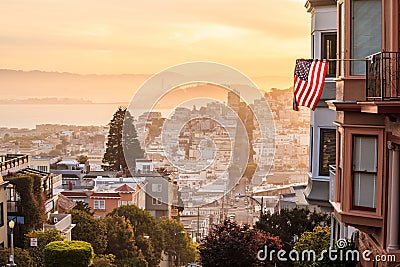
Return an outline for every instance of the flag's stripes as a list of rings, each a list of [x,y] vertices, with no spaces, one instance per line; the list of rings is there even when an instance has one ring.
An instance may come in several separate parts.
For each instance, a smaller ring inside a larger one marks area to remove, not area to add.
[[[326,74],[327,66],[327,62],[323,61],[314,61],[310,64],[302,64],[302,62],[307,60],[297,60],[294,81],[294,109],[297,109],[297,105],[306,106],[314,110],[319,99],[321,95],[323,87]],[[302,70],[304,74],[304,70],[308,72],[308,77],[303,75],[298,75]],[[304,78],[302,80],[301,76]]]

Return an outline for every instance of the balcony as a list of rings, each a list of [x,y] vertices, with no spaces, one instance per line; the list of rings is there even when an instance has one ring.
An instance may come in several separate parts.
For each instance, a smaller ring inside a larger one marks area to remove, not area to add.
[[[367,101],[375,101],[396,100],[400,100],[400,52],[380,52],[367,57],[369,60],[366,61],[366,93]]]
[[[0,170],[2,175],[5,176],[10,172],[16,172],[22,169],[27,168],[28,164],[28,157],[27,155],[13,154],[9,154],[5,155],[1,155],[0,158]]]

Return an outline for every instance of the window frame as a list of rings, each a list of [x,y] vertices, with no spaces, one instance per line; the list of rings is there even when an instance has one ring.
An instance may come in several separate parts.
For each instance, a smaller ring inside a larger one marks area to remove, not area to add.
[[[334,32],[330,31],[328,32],[322,32],[321,35],[321,58],[323,59],[337,59],[337,48],[338,34],[335,30]],[[326,76],[327,78],[331,78],[336,77],[337,63],[336,61],[328,61],[328,67]],[[326,43],[327,40],[330,40],[330,37],[334,37],[332,41],[334,45],[333,49],[334,57],[330,57],[328,58],[327,53],[328,52],[326,48],[327,48]]]
[[[364,215],[369,217],[382,218],[383,200],[382,202],[383,188],[383,179],[384,159],[384,126],[368,126],[362,125],[358,126],[342,126],[341,129],[343,137],[343,145],[340,147],[342,155],[342,167],[340,191],[338,193],[340,196],[341,205],[343,212],[350,212],[362,216]],[[377,151],[378,155],[377,162],[377,173],[376,196],[376,207],[375,211],[367,210],[361,210],[353,207],[353,179],[352,174],[353,156],[353,135],[376,135],[378,138]]]
[[[355,20],[353,11],[354,9],[354,0],[352,0],[349,4],[349,5],[348,9],[350,13],[348,17],[349,18],[348,22],[349,36],[349,42],[348,40],[349,47],[348,51],[350,58],[354,58],[354,47],[353,49],[354,42],[353,37],[359,34],[354,34],[354,20]],[[349,75],[357,77],[358,76],[365,76],[366,74],[364,68],[364,73],[355,73],[355,64],[362,62],[363,61],[352,61],[348,63],[349,65]],[[377,0],[381,2],[381,14],[380,19],[381,27],[380,36],[381,40],[380,47],[378,51],[372,52],[374,53],[378,52],[382,50],[383,37],[382,32],[383,19],[384,19],[382,13],[384,9],[382,0]],[[371,15],[370,15],[367,17],[375,17]],[[364,55],[367,56],[369,55]]]
[[[162,205],[162,202],[161,197],[153,197],[152,200],[152,205],[157,206]]]
[[[326,172],[324,172],[322,171],[323,159],[323,154],[324,156],[323,149],[323,136],[324,136],[323,132],[331,132],[331,134],[333,134],[335,139],[331,145],[332,145],[334,150],[334,154],[335,158],[333,163],[337,162],[336,161],[336,129],[334,128],[330,128],[322,127],[320,128],[319,129],[319,149],[318,168],[318,175],[320,176],[329,177],[329,165],[334,165],[328,163]]]
[[[93,205],[93,209],[96,210],[103,210],[107,209],[105,207],[106,205],[105,200],[99,199],[95,199]],[[101,203],[104,205],[98,204],[96,205],[96,203]],[[99,207],[96,207],[97,206]]]
[[[352,165],[351,175],[352,183],[352,197],[351,201],[352,201],[351,205],[352,209],[372,212],[376,212],[377,201],[376,197],[377,193],[378,173],[378,166],[374,172],[365,170],[364,171],[358,170],[354,170],[354,162],[355,154],[354,156],[355,138],[358,137],[375,137],[376,139],[376,154],[378,154],[378,150],[379,148],[378,144],[379,136],[377,135],[367,135],[353,134],[352,137],[352,159],[351,157]],[[354,204],[355,190],[355,174],[357,173],[362,173],[373,174],[376,176],[375,187],[375,208],[371,207],[363,206],[359,206]],[[376,162],[377,167],[379,163],[379,162],[377,157]]]
[[[159,183],[155,184],[152,184],[152,192],[162,192],[162,184],[158,184]]]

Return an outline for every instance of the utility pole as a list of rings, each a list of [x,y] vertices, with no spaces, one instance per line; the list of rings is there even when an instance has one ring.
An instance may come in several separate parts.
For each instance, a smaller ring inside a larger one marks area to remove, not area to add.
[[[199,242],[199,230],[200,218],[200,214],[199,212],[200,208],[198,205],[197,210],[197,233],[196,242]]]

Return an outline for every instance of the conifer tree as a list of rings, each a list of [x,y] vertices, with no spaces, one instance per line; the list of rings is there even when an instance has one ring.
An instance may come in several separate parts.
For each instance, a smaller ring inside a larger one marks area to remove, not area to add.
[[[126,170],[127,166],[127,161],[129,162],[129,166],[135,166],[135,160],[144,157],[144,153],[137,138],[137,133],[133,123],[133,118],[128,110],[123,107],[119,107],[117,111],[114,114],[112,119],[109,124],[110,130],[109,128],[108,140],[106,144],[106,151],[103,158],[103,163],[108,163],[108,170],[119,171]]]

